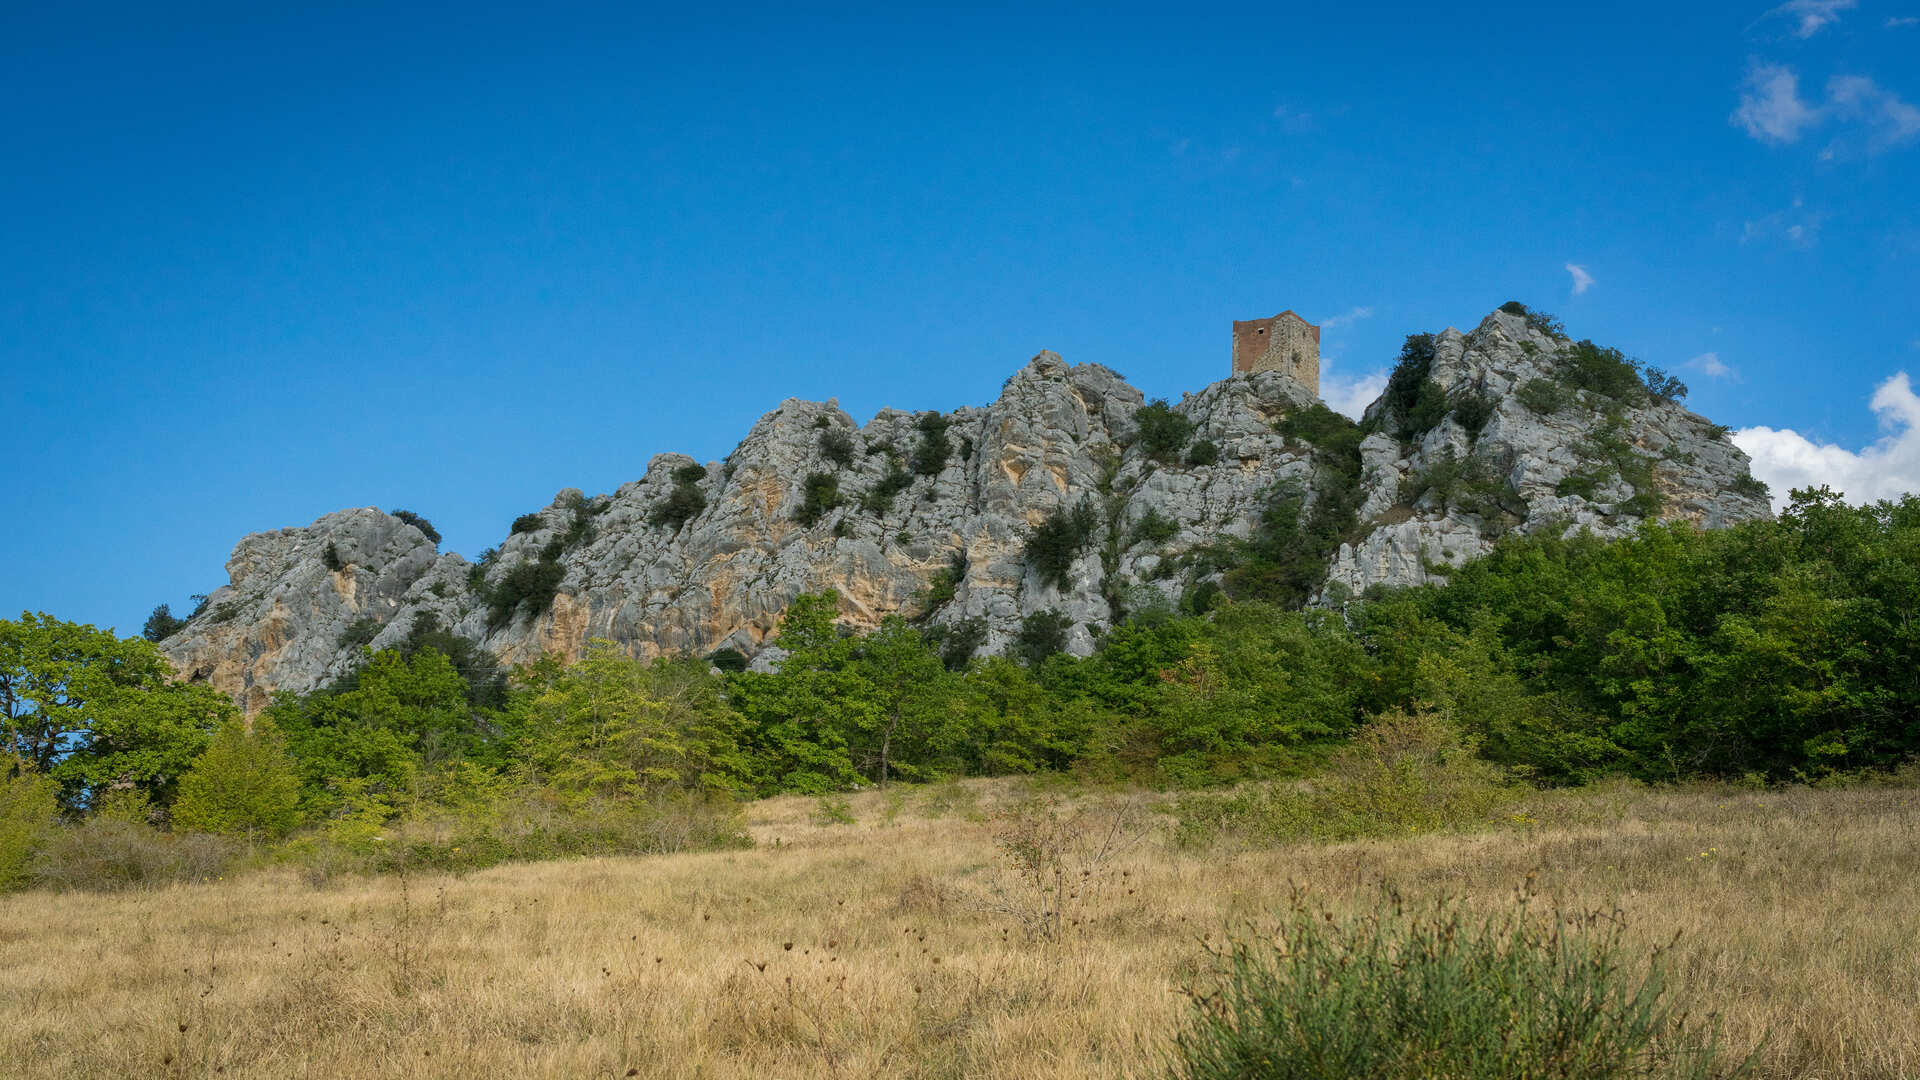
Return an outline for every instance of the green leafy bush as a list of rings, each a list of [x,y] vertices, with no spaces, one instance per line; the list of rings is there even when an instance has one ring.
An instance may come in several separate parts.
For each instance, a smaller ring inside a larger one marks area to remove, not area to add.
[[[378,619],[371,616],[362,616],[349,623],[342,631],[336,640],[336,646],[343,651],[355,652],[372,642],[382,629],[382,625]]]
[[[516,535],[536,531],[543,526],[543,519],[541,514],[536,512],[521,515],[514,520],[510,529],[510,535]]]
[[[875,484],[861,495],[860,504],[861,510],[883,516],[890,512],[894,498],[911,486],[913,479],[897,457],[889,455],[887,470]]]
[[[1135,521],[1130,534],[1133,542],[1154,545],[1160,545],[1174,538],[1179,532],[1178,524],[1157,509],[1150,509]]]
[[[1071,618],[1050,609],[1043,609],[1025,617],[1012,645],[1011,654],[1029,667],[1037,667],[1053,656],[1062,653],[1066,646],[1066,636],[1075,623]]]
[[[1438,425],[1445,415],[1448,407],[1444,391],[1429,377],[1435,356],[1435,340],[1432,334],[1408,335],[1382,395],[1384,404],[1381,418],[1401,442],[1411,442]]]
[[[1172,409],[1164,399],[1156,399],[1135,411],[1133,418],[1136,426],[1138,444],[1147,455],[1163,463],[1185,448],[1194,431],[1193,422],[1184,415]]]
[[[411,511],[402,509],[390,511],[391,516],[401,521],[413,526],[421,532],[436,546],[441,542],[441,535],[428,519]]]
[[[1573,394],[1557,380],[1536,377],[1529,380],[1519,387],[1516,396],[1522,405],[1534,412],[1543,415],[1550,415],[1564,409],[1573,402]]]
[[[705,467],[697,463],[675,468],[673,475],[673,485],[668,494],[649,510],[648,523],[655,527],[668,527],[676,531],[705,510],[708,500],[698,484],[708,475]]]
[[[1041,581],[1064,593],[1071,587],[1070,573],[1073,561],[1085,550],[1098,526],[1097,511],[1089,500],[1083,500],[1073,506],[1056,508],[1029,536],[1024,551],[1024,560],[1039,574]]]
[[[854,460],[854,441],[851,433],[835,428],[829,428],[821,433],[818,442],[820,452],[825,459],[843,468],[852,467]]]
[[[204,753],[182,779],[171,816],[176,830],[278,838],[292,829],[299,821],[300,779],[296,764],[288,754],[286,740],[269,718],[257,718],[250,731],[238,718],[223,724]]]
[[[1749,472],[1745,472],[1731,483],[1730,488],[1737,493],[1764,499],[1770,497],[1770,487],[1764,482],[1759,480]]]
[[[1483,393],[1475,391],[1462,394],[1456,397],[1452,404],[1452,416],[1472,440],[1477,440],[1496,410],[1496,404],[1492,398]]]
[[[151,612],[143,626],[142,635],[146,640],[157,643],[171,636],[187,625],[188,620],[172,616],[169,604],[161,603]]]
[[[32,771],[21,771],[9,776],[13,763],[0,758],[0,894],[21,887],[29,881],[32,860],[52,836],[58,811],[56,781]]]
[[[1624,405],[1639,405],[1647,399],[1647,389],[1641,377],[1638,362],[1626,356],[1620,350],[1597,345],[1588,339],[1563,347],[1559,354],[1557,377],[1570,388],[1589,391],[1601,397]]]
[[[534,617],[549,609],[565,575],[565,567],[552,559],[543,558],[519,563],[487,590],[488,625],[490,632],[511,624],[517,617]]]
[[[935,412],[929,412],[921,415],[916,422],[919,438],[913,451],[911,465],[914,473],[925,476],[936,476],[944,469],[952,448],[947,432],[951,422],[947,417]]]
[[[1319,401],[1305,408],[1293,410],[1274,424],[1275,432],[1289,439],[1299,441],[1320,451],[1332,459],[1357,458],[1360,444],[1367,432],[1358,424]]]
[[[1214,952],[1217,981],[1194,998],[1194,1011],[1177,1038],[1170,1072],[1183,1080],[1347,1080],[1356,1076],[1379,1080],[1505,1080],[1516,1077],[1601,1079],[1733,1077],[1747,1072],[1745,1064],[1724,1060],[1712,1039],[1673,1002],[1661,949],[1644,955],[1628,948],[1618,912],[1554,909],[1538,912],[1524,893],[1508,911],[1478,918],[1458,899],[1412,910],[1390,890],[1371,911],[1345,917],[1310,910],[1298,897],[1274,941],[1237,941]]]
[[[329,541],[324,548],[322,560],[328,570],[337,573],[343,571],[347,565],[338,550],[336,543]]]
[[[816,472],[808,475],[803,486],[803,500],[795,515],[797,520],[805,527],[812,527],[840,504],[838,481],[832,474]]]
[[[1209,466],[1217,463],[1219,459],[1219,448],[1217,444],[1210,440],[1203,439],[1195,441],[1189,449],[1186,458],[1187,464],[1191,466]]]
[[[1671,403],[1684,399],[1688,392],[1687,386],[1679,379],[1658,368],[1648,367],[1644,373],[1644,381],[1648,391],[1656,401]]]

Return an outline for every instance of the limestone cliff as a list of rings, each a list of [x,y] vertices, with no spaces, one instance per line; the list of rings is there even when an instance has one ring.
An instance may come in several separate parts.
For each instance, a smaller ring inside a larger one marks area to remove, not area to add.
[[[1311,506],[1342,482],[1325,452],[1276,432],[1277,422],[1314,404],[1310,391],[1276,371],[1232,377],[1186,396],[1173,410],[1193,424],[1192,448],[1151,456],[1135,428],[1144,397],[1112,371],[1043,352],[1009,379],[995,403],[939,416],[883,411],[861,427],[835,404],[788,400],[761,419],[723,463],[659,454],[641,478],[597,498],[566,489],[477,563],[443,553],[416,527],[372,508],[334,512],[307,526],[245,537],[227,564],[230,581],[163,647],[186,677],[209,682],[256,709],[273,689],[311,690],[348,669],[362,644],[389,645],[427,616],[516,663],[549,651],[577,656],[590,638],[609,638],[642,655],[734,649],[759,653],[789,601],[800,592],[838,589],[846,622],[864,628],[895,612],[923,617],[929,626],[973,629],[985,654],[1004,649],[1026,616],[1050,609],[1070,620],[1069,649],[1084,653],[1120,610],[1178,598],[1218,574],[1218,561],[1190,558],[1251,534],[1276,491],[1294,490]],[[1315,602],[1336,604],[1372,585],[1421,583],[1486,550],[1501,533],[1582,528],[1617,536],[1651,513],[1712,527],[1769,514],[1726,432],[1680,406],[1642,394],[1625,403],[1564,386],[1567,343],[1502,310],[1465,335],[1451,329],[1435,337],[1428,377],[1447,411],[1432,427],[1410,432],[1391,401],[1375,402],[1345,496],[1356,503]],[[1050,515],[1079,507],[1091,527],[1060,580],[1026,558],[1027,536]]]

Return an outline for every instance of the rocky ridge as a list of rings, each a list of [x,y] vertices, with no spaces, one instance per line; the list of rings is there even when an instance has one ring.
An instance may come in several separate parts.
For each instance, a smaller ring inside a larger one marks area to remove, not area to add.
[[[1212,384],[1171,407],[1194,427],[1186,448],[1152,454],[1136,428],[1144,396],[1111,370],[1043,352],[1010,378],[994,404],[941,415],[884,410],[862,427],[833,402],[786,401],[762,418],[723,463],[661,453],[638,479],[597,498],[567,488],[477,562],[443,552],[416,526],[372,507],[333,512],[306,526],[246,536],[226,564],[230,581],[161,646],[186,678],[208,682],[256,710],[274,690],[310,691],[352,668],[363,646],[391,646],[427,619],[517,663],[549,651],[577,657],[591,638],[608,638],[641,655],[762,650],[789,601],[802,592],[837,589],[846,623],[865,628],[896,612],[977,640],[980,653],[1004,650],[1027,617],[1048,610],[1069,620],[1068,650],[1087,653],[1099,632],[1127,610],[1180,599],[1219,576],[1219,559],[1193,559],[1251,536],[1276,490],[1298,493],[1309,507],[1342,487],[1340,464],[1275,425],[1314,406],[1312,394],[1277,372],[1238,376]],[[1448,410],[1426,430],[1408,431],[1390,391],[1372,405],[1347,492],[1357,503],[1313,601],[1336,605],[1372,586],[1444,580],[1447,569],[1488,550],[1500,534],[1583,529],[1620,536],[1651,515],[1714,527],[1769,515],[1767,500],[1724,430],[1675,403],[1641,393],[1630,403],[1564,387],[1567,341],[1504,309],[1467,332],[1435,334],[1426,374]],[[1078,507],[1090,527],[1060,575],[1044,572],[1026,552],[1034,527]]]

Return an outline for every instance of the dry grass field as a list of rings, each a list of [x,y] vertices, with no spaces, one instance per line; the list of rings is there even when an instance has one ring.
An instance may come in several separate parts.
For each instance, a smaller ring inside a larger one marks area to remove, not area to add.
[[[111,895],[31,893],[0,899],[0,1066],[11,1077],[807,1077],[924,1076],[1077,1077],[1164,1074],[1166,1038],[1189,1008],[1180,990],[1208,975],[1208,943],[1262,926],[1297,886],[1312,903],[1338,909],[1369,902],[1384,881],[1414,895],[1454,894],[1490,909],[1507,904],[1530,877],[1544,898],[1623,911],[1630,939],[1650,946],[1679,936],[1671,969],[1691,1010],[1716,1014],[1730,1049],[1761,1048],[1761,1076],[1820,1078],[1920,1076],[1920,792],[1910,788],[1652,791],[1623,787],[1539,796],[1507,824],[1479,833],[1257,850],[1178,851],[1151,796],[1071,795],[1021,833],[1029,852],[1060,840],[1062,902],[1054,936],[1001,842],[1022,786],[996,782],[864,793],[847,801],[854,823],[833,823],[814,799],[778,798],[750,807],[753,851],[510,865],[460,878],[413,876],[312,884],[288,870],[154,892]]]

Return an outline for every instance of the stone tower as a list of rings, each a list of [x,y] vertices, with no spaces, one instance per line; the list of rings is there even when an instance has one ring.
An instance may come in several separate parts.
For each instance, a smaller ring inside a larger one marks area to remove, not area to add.
[[[1233,322],[1232,372],[1236,375],[1259,371],[1277,371],[1287,375],[1319,397],[1320,327],[1309,323],[1290,309],[1272,318]]]

